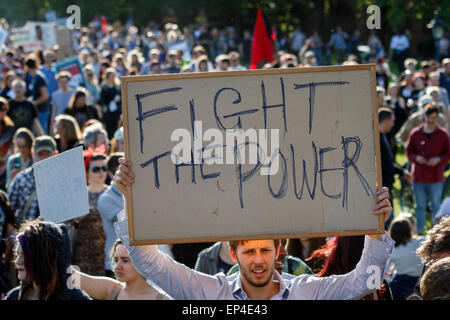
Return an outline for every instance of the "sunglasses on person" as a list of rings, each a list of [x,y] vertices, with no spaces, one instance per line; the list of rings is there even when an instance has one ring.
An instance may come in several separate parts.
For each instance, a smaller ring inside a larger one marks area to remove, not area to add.
[[[101,171],[106,172],[107,172],[107,166],[94,166],[96,167],[92,167],[91,170],[93,173],[97,173]]]

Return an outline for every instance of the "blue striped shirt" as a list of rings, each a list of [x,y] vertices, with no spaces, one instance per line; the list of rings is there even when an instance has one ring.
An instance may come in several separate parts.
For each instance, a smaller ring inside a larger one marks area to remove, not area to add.
[[[156,245],[138,246],[129,246],[128,223],[123,211],[119,214],[119,221],[115,225],[117,235],[121,238],[128,250],[133,264],[137,271],[147,279],[152,281],[174,298],[181,300],[248,300],[249,298],[243,288],[239,272],[227,277],[222,272],[213,276],[193,270],[175,261],[167,255],[159,251]],[[276,270],[273,274],[273,280],[279,283],[279,292],[270,300],[348,300],[361,298],[373,292],[381,286],[385,269],[395,242],[385,233],[380,241],[366,235],[362,257],[354,270],[344,275],[335,275],[328,277],[317,277],[305,274],[292,278],[283,277]]]

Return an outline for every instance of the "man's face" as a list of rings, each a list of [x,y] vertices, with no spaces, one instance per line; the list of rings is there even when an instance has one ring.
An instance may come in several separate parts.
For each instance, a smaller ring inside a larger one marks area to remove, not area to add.
[[[424,88],[424,79],[420,77],[416,78],[414,82],[415,88],[420,90]]]
[[[227,71],[229,66],[229,61],[227,60],[223,60],[219,62],[219,69],[222,71]]]
[[[425,121],[428,127],[431,128],[435,128],[437,126],[438,114],[434,112],[429,115],[426,115],[425,113]]]
[[[152,74],[161,74],[161,69],[159,64],[156,64],[152,66],[150,72]]]
[[[69,79],[65,77],[60,77],[62,78],[59,78],[57,82],[60,89],[67,89],[69,84]]]
[[[230,59],[230,66],[235,67],[237,66],[239,62],[239,58],[236,56],[231,56]]]
[[[234,262],[239,264],[241,275],[241,279],[243,283],[255,287],[266,287],[272,279],[273,273],[275,266],[275,262],[278,256],[279,250],[275,246],[273,240],[252,240],[250,241],[244,241],[237,246],[236,251],[230,250],[231,256]]]
[[[51,63],[53,62],[54,58],[53,54],[49,53],[47,53],[44,58],[45,62],[50,64]]]
[[[439,76],[432,76],[434,77],[430,77],[430,84],[433,86],[438,86],[440,85],[440,81]]]
[[[17,83],[13,86],[13,90],[14,92],[16,97],[23,97],[25,93],[25,88],[21,83]]]
[[[389,133],[392,129],[394,126],[395,121],[395,117],[393,114],[392,116],[388,118],[383,121],[384,128],[383,133]]]
[[[446,74],[450,74],[450,62],[446,62],[448,63],[445,63],[444,67],[444,71]]]
[[[33,155],[34,161],[35,163],[48,158],[55,154],[48,150],[42,150],[37,153],[34,153],[34,157]]]
[[[172,54],[168,56],[168,60],[169,64],[170,64],[174,65],[176,62],[176,57],[177,59],[176,55]]]

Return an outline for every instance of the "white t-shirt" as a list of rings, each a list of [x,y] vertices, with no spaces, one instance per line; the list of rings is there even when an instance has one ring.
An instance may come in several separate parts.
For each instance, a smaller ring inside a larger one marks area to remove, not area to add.
[[[416,277],[420,276],[423,270],[423,265],[419,258],[418,258],[416,254],[416,250],[424,239],[423,237],[416,237],[418,238],[413,238],[405,245],[400,245],[393,248],[392,254],[389,263],[395,264],[396,274],[403,275],[407,275]]]

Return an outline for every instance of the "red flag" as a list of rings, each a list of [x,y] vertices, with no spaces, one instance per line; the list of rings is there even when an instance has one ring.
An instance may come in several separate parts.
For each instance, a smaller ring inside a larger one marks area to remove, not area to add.
[[[104,16],[101,16],[100,21],[101,19],[101,30],[103,35],[105,35],[107,32],[107,25],[108,27],[106,19]]]
[[[256,22],[255,24],[252,43],[250,69],[257,69],[257,64],[265,60],[272,63],[273,59],[274,50],[272,40],[267,30],[266,24],[263,17],[262,10],[258,9]]]

